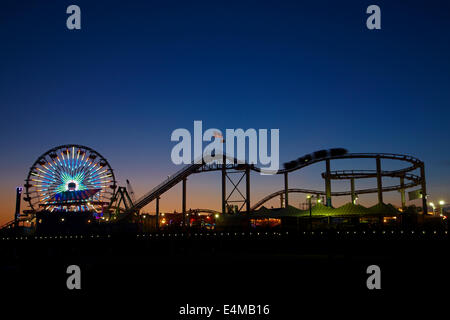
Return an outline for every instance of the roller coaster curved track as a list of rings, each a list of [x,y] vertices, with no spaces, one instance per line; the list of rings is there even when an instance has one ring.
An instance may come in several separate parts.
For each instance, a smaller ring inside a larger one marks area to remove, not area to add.
[[[423,162],[417,158],[409,155],[405,155],[388,153],[347,153],[340,155],[314,158],[289,169],[281,169],[275,172],[275,174],[284,174],[292,172],[322,161],[344,159],[387,159],[403,161],[410,163],[411,165],[402,169],[391,171],[381,171],[381,176],[398,177],[402,177],[410,181],[402,185],[383,187],[382,192],[397,190],[416,186],[421,183],[422,178],[408,172],[418,169],[423,166]],[[136,201],[128,211],[133,212],[138,211],[190,175],[196,173],[223,170],[223,164],[216,162],[206,163],[202,162],[187,165],[151,190]],[[368,178],[377,176],[377,172],[372,170],[346,170],[342,171],[334,171],[330,173],[330,179]],[[239,163],[235,158],[226,156],[229,163],[225,164],[226,169],[242,170],[248,167],[252,170],[258,172],[265,172],[265,170],[252,165]],[[267,201],[281,194],[287,190],[283,189],[267,196],[251,207],[252,210],[256,209]],[[324,191],[301,189],[288,189],[287,191],[291,192],[317,194],[325,194]],[[358,194],[371,193],[376,193],[378,188],[370,189],[355,190],[354,192]],[[332,196],[350,195],[350,191],[332,192]]]
[[[408,162],[412,164],[412,166],[402,169],[395,171],[399,173],[402,172],[408,172],[417,169],[424,163],[413,156],[397,154],[385,153],[347,153],[347,154],[336,156],[327,157],[316,159],[311,160],[303,164],[291,169],[287,169],[279,170],[278,173],[292,172],[298,170],[315,163],[327,160],[344,159],[357,159],[370,158],[374,159],[378,158],[383,159],[387,159],[404,161]]]
[[[190,208],[189,213],[195,213],[193,214],[200,213],[217,214],[220,214],[220,212],[216,210],[208,209],[191,209]]]
[[[251,207],[252,212],[258,208],[266,202],[272,199],[285,193],[285,189],[282,189],[266,196]],[[287,189],[288,193],[299,193],[317,195],[326,195],[325,191],[305,189],[291,188]],[[410,183],[406,183],[402,186],[397,185],[395,186],[383,187],[382,190],[384,192],[399,190],[403,188],[409,188],[419,185],[416,183],[412,182]],[[354,192],[357,194],[363,194],[374,193],[378,192],[378,188],[372,188],[368,189],[360,189]],[[331,196],[340,196],[351,195],[351,191],[345,191],[341,192],[331,192]]]

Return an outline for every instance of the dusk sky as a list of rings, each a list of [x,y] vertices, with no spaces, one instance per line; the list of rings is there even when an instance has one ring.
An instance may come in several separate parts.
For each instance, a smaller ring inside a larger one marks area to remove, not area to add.
[[[0,6],[0,149],[0,225],[12,219],[15,201],[15,187],[23,184],[29,169],[38,156],[57,145],[73,143],[90,146],[109,160],[120,186],[129,178],[138,197],[180,168],[171,162],[170,155],[174,143],[170,141],[171,132],[179,127],[193,130],[193,120],[202,120],[204,128],[280,129],[280,159],[282,163],[320,149],[344,146],[351,152],[378,152],[412,154],[425,162],[428,191],[431,201],[442,199],[450,202],[450,132],[448,128],[450,112],[450,7],[448,1],[181,1],[70,1],[2,0]],[[220,208],[220,175],[215,173],[191,176],[188,181],[188,208]],[[291,176],[290,187],[325,189],[320,174],[325,168],[320,164]],[[252,203],[283,187],[282,177],[263,177],[253,173]],[[165,211],[181,210],[181,187],[177,186],[161,199],[161,209]],[[381,7],[381,30],[367,30],[366,25],[366,7],[375,3]],[[81,30],[68,30],[66,9],[71,3],[81,7]],[[374,161],[337,162],[331,169],[375,169]],[[385,201],[398,205],[400,197],[397,191],[385,194]],[[374,205],[375,195],[360,199],[362,205]],[[304,197],[298,194],[292,204],[297,206]],[[334,190],[349,189],[347,185],[335,184]],[[337,206],[350,200],[346,199],[332,199]],[[154,211],[153,203],[143,210]]]

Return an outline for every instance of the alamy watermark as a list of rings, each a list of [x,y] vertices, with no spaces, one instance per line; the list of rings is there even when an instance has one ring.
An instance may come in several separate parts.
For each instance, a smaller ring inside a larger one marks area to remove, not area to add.
[[[67,29],[72,30],[81,30],[81,8],[77,5],[69,5],[66,10],[66,13],[71,15],[67,17],[66,24]],[[377,5],[369,5],[366,10],[366,13],[371,15],[366,19],[366,25],[369,30],[377,30],[381,29],[381,8]]]
[[[243,129],[225,129],[225,137],[221,130],[213,128],[208,129],[203,132],[203,125],[202,121],[194,121],[194,127],[193,140],[190,130],[183,128],[179,128],[173,131],[171,135],[171,141],[179,142],[172,148],[171,155],[171,159],[174,164],[187,164],[215,163],[222,164],[225,154],[227,163],[248,164],[253,164],[259,166],[262,174],[275,174],[279,169],[279,129],[257,129],[250,128],[244,131]],[[203,149],[203,142],[209,142]],[[269,148],[269,130],[270,132],[270,151]]]

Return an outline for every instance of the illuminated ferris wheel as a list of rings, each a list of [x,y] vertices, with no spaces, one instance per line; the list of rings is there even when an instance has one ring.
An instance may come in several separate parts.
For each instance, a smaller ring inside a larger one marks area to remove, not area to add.
[[[24,200],[28,202],[33,211],[43,210],[54,211],[93,211],[100,213],[111,201],[116,187],[116,183],[113,171],[106,159],[93,149],[79,145],[62,145],[49,150],[38,158],[31,167],[27,177],[25,186],[26,194]]]

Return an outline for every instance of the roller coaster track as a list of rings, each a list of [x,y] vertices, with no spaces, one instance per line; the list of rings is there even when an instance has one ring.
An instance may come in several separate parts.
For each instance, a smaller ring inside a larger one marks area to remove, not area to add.
[[[32,216],[31,218],[27,216],[21,216],[17,221],[15,220],[8,221],[8,222],[0,226],[0,230],[6,229],[10,227],[15,225],[16,223],[18,224],[22,223],[26,221],[30,221],[34,218]]]
[[[283,169],[271,173],[280,174],[287,173],[298,170],[319,162],[327,160],[375,158],[397,160],[409,162],[411,166],[401,169],[393,171],[383,171],[382,175],[397,177],[404,175],[405,179],[413,181],[404,185],[404,189],[417,185],[420,179],[419,177],[406,173],[417,169],[424,163],[417,158],[407,155],[387,153],[348,153],[341,155],[324,157],[310,160],[304,163],[299,164],[295,168]],[[180,182],[192,174],[196,173],[222,170],[223,165],[215,161],[206,163],[204,161],[197,163],[187,165],[172,175],[138,199],[127,212],[134,212],[138,211]],[[235,158],[227,156],[227,160],[226,169],[232,169],[241,170],[248,166],[254,171],[263,173],[267,172],[265,169],[244,163],[239,163]],[[354,170],[353,173],[356,178],[371,177],[375,174],[370,170]],[[295,192],[317,194],[324,194],[323,191],[300,189],[288,189],[288,192]],[[265,202],[280,194],[281,190],[267,196],[251,208],[255,209]],[[343,170],[345,171],[336,171],[333,173],[337,180],[339,175],[342,180],[346,174],[349,178],[352,172]],[[377,189],[365,189],[355,191],[359,194],[377,192]],[[398,185],[390,187],[383,187],[383,191],[389,191],[401,189]],[[351,192],[333,192],[332,195],[349,195]]]
[[[5,229],[15,224],[16,221],[14,220],[10,220],[12,221],[9,221],[1,226],[0,225],[0,230]]]
[[[189,212],[192,213],[204,213],[215,214],[219,214],[222,212],[216,211],[218,210],[206,209],[190,209]]]
[[[409,155],[405,155],[388,153],[347,153],[347,154],[336,156],[314,159],[304,163],[291,169],[283,169],[278,171],[278,173],[292,172],[321,161],[339,159],[359,159],[370,158],[374,159],[378,158],[383,159],[387,159],[404,161],[408,162],[412,164],[412,166],[402,169],[395,171],[400,172],[406,172],[411,171],[420,167],[423,162],[417,158]]]
[[[340,170],[336,171],[330,171],[330,179],[334,179],[339,180],[345,179],[345,180],[353,178],[353,179],[374,178],[378,176],[376,170]],[[380,171],[381,175],[387,177],[403,177],[409,180],[413,180],[420,179],[417,175],[409,174],[408,170],[402,169],[401,170],[387,171]],[[327,177],[325,171],[322,175],[323,178]]]
[[[170,189],[181,181],[197,171],[201,167],[205,164],[202,163],[198,164],[194,163],[186,166],[174,174],[168,177],[168,179],[164,181],[155,187],[147,193],[138,199],[136,201],[130,209],[129,211],[135,211],[139,210],[149,203],[154,200],[162,194]]]
[[[192,164],[187,165],[172,175],[141,197],[134,202],[133,206],[127,211],[132,213],[141,209],[146,205],[151,202],[190,175],[198,172],[207,171],[212,171],[210,170],[202,170],[202,168],[217,168],[213,170],[222,170],[222,164],[219,165],[214,161],[206,163],[202,160],[203,161],[196,161]],[[237,164],[237,160],[235,158],[226,156],[226,160],[231,163],[226,164],[227,168],[237,168],[241,164]],[[218,157],[222,157],[222,155],[218,155]]]
[[[284,189],[277,191],[268,195],[259,201],[251,207],[251,211],[256,210],[266,202],[272,199],[285,193]],[[289,188],[287,193],[299,193],[317,195],[326,195],[325,191],[314,190],[293,188]],[[362,194],[375,193],[378,191],[377,188],[373,188],[369,189],[361,189],[354,192],[357,194]],[[395,186],[388,186],[382,188],[383,192],[387,192],[391,191],[400,190],[402,186],[397,185]],[[351,191],[344,191],[340,192],[331,192],[331,196],[340,196],[351,195]],[[408,188],[412,187],[417,186],[417,183],[413,182],[403,184],[403,188]]]
[[[353,179],[374,178],[378,176],[376,170],[341,170],[337,171],[330,171],[330,179],[343,180]],[[402,177],[408,180],[413,181],[420,182],[420,177],[414,174],[405,173],[404,168],[400,170],[388,171],[381,171],[381,176],[390,177]],[[323,178],[327,177],[325,171],[322,175]]]

